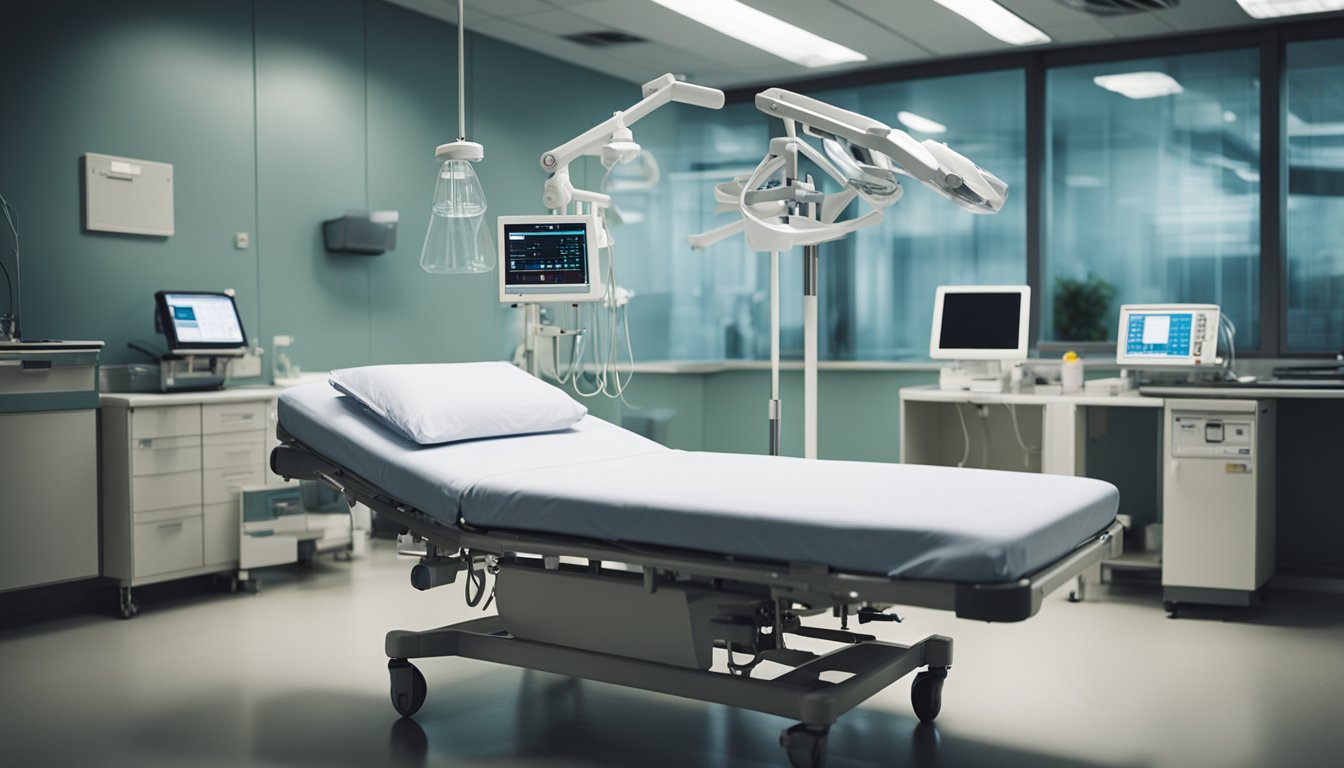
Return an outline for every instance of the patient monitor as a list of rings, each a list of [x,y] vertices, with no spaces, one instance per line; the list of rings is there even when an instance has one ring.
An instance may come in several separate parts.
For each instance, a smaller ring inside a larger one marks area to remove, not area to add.
[[[941,286],[936,289],[930,349],[930,358],[957,360],[955,365],[944,367],[940,372],[940,388],[982,391],[1003,391],[1009,373],[1002,363],[1026,359],[1028,350],[1030,286],[999,286]]]
[[[1221,310],[1217,305],[1197,304],[1156,304],[1152,305],[1123,305],[1120,311],[1116,360],[1119,365],[1135,367],[1168,366],[1197,366],[1215,363]]]
[[[554,302],[571,303],[598,301],[604,296],[599,266],[597,237],[599,224],[594,215],[546,215],[542,216],[499,216],[498,221],[500,260],[500,301],[511,304]]]

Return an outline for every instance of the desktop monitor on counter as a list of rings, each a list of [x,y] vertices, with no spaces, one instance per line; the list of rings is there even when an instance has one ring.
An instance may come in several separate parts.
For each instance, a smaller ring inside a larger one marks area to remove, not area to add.
[[[155,294],[156,310],[156,326],[166,337],[170,355],[236,356],[244,353],[247,343],[240,315],[232,295],[224,292],[182,291],[160,291]]]
[[[1152,305],[1123,305],[1120,310],[1116,360],[1119,365],[1140,368],[1154,366],[1195,366],[1213,364],[1216,360],[1220,308],[1216,305],[1190,304],[1156,304]]]
[[[1015,361],[1027,358],[1029,344],[1030,286],[1001,286],[941,286],[936,289],[930,350],[930,357],[934,359],[996,361]]]

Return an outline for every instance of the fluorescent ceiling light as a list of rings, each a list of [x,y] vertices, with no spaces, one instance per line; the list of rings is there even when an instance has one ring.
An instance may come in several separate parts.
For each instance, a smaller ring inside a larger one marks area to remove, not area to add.
[[[1145,99],[1184,93],[1181,84],[1165,73],[1152,71],[1097,76],[1092,79],[1095,84],[1105,89],[1133,99]]]
[[[867,61],[866,55],[824,38],[735,0],[651,0],[657,4],[740,41],[805,67],[814,68],[836,64]]]
[[[1242,9],[1253,18],[1260,19],[1329,12],[1344,9],[1344,0],[1237,0]]]
[[[988,34],[1003,42],[1015,45],[1032,45],[1052,42],[1051,38],[1039,29],[1026,22],[993,0],[934,0],[939,4],[969,20]]]
[[[911,112],[905,111],[900,111],[897,115],[898,120],[908,128],[914,131],[918,132],[934,134],[941,134],[946,132],[946,126],[933,120]]]

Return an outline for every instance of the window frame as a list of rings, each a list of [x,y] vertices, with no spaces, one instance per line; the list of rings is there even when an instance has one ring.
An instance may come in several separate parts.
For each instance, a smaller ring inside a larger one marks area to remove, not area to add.
[[[1250,48],[1258,51],[1260,90],[1260,348],[1237,351],[1239,355],[1250,358],[1332,359],[1338,350],[1288,353],[1286,280],[1287,258],[1285,221],[1287,213],[1286,114],[1286,53],[1288,44],[1327,39],[1344,39],[1344,14],[1258,24],[1225,30],[1054,47],[1033,51],[1017,51],[887,66],[797,81],[725,89],[728,103],[751,101],[761,88],[773,85],[793,90],[833,89],[1009,69],[1026,70],[1026,276],[1032,288],[1030,337],[1039,348],[1041,341],[1041,302],[1044,295],[1042,280],[1045,261],[1045,185],[1047,121],[1046,82],[1049,69],[1085,64],[1101,64],[1147,58]]]

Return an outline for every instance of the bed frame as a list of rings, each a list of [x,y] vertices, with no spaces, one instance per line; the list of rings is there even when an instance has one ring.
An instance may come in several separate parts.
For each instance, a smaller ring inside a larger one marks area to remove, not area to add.
[[[425,678],[409,659],[460,656],[739,707],[801,721],[783,732],[780,739],[794,768],[825,766],[827,733],[839,717],[920,666],[911,689],[912,706],[920,721],[932,721],[940,712],[942,688],[952,661],[952,639],[934,634],[908,647],[849,630],[851,616],[861,623],[901,620],[887,610],[900,604],[954,611],[958,617],[993,622],[1023,621],[1038,612],[1044,596],[1121,550],[1121,528],[1116,522],[1053,564],[1011,583],[975,584],[924,581],[842,573],[815,564],[761,562],[702,552],[505,530],[480,530],[459,519],[453,526],[405,504],[352,471],[329,460],[278,427],[279,446],[272,452],[271,467],[279,476],[325,482],[352,503],[362,502],[423,540],[424,554],[412,570],[412,586],[424,590],[452,583],[465,573],[469,605],[484,597],[487,572],[493,575],[498,614],[430,630],[388,632],[385,643],[394,709],[407,718],[417,712],[428,694]],[[839,647],[824,654],[788,648],[787,634],[831,642]],[[792,669],[771,679],[751,676],[756,665],[769,661]],[[809,626],[801,618],[828,613],[839,619],[839,630]],[[728,651],[727,672],[711,670],[714,648]]]

